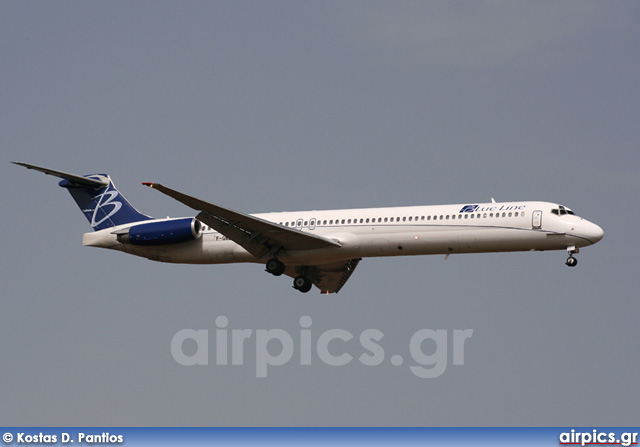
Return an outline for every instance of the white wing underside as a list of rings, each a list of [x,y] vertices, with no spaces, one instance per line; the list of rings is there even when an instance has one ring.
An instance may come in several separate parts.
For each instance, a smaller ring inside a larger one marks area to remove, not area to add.
[[[305,267],[305,274],[320,291],[322,293],[338,293],[350,277],[362,258],[357,258],[341,262],[310,266]],[[299,274],[294,267],[288,267],[285,271],[286,275],[294,278]]]

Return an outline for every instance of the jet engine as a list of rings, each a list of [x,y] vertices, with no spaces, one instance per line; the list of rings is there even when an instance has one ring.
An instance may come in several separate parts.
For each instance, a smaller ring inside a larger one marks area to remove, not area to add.
[[[194,218],[182,218],[168,220],[147,222],[132,226],[122,233],[117,233],[117,240],[122,243],[147,246],[172,244],[185,242],[198,239],[202,234],[202,223]]]

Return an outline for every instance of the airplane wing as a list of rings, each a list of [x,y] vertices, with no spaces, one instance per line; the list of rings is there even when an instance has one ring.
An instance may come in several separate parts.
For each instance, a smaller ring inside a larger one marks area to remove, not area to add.
[[[242,247],[257,258],[261,259],[267,255],[272,255],[280,248],[287,250],[304,250],[315,249],[333,246],[340,247],[340,243],[324,237],[303,232],[293,228],[287,227],[259,218],[200,200],[157,183],[146,183],[142,183],[165,194],[200,212],[200,213],[195,217]]]
[[[350,277],[362,258],[357,258],[344,261],[328,264],[305,267],[305,274],[320,291],[322,293],[338,293]],[[298,274],[295,268],[289,267],[285,271],[285,275],[295,278]]]

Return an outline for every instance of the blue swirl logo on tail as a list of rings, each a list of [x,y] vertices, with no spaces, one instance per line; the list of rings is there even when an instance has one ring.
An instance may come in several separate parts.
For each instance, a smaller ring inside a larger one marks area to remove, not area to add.
[[[109,190],[97,196],[98,201],[93,211],[92,217],[90,223],[91,227],[94,228],[98,226],[104,222],[112,216],[119,211],[122,206],[122,202],[114,200],[119,196],[118,190]],[[103,216],[100,220],[96,221],[96,218],[98,214],[98,211],[102,211]],[[107,214],[104,210],[103,207],[112,207]],[[105,200],[102,200],[107,196],[109,197]]]
[[[96,179],[103,179],[109,182],[107,186],[97,188],[90,186],[82,185],[64,180],[59,185],[66,188],[74,199],[89,222],[90,226],[96,231],[103,230],[111,227],[134,222],[144,221],[152,218],[137,211],[117,189],[109,177],[103,174],[89,176],[88,178]]]

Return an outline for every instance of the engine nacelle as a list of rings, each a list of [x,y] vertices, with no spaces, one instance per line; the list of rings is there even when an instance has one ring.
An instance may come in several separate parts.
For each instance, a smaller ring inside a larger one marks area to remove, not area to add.
[[[132,226],[125,232],[117,235],[118,242],[134,245],[164,245],[185,242],[200,238],[202,234],[202,226],[201,222],[194,218],[183,218],[156,222],[144,223]]]

